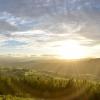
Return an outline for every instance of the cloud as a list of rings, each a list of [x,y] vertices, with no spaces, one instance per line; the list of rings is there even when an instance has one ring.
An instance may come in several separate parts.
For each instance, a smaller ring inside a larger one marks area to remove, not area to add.
[[[24,50],[29,48],[34,51],[38,48],[37,52],[44,52],[45,54],[45,50],[40,50],[40,48],[43,49],[43,48],[52,51],[51,49],[61,45],[61,43],[62,43],[69,39],[73,39],[79,41],[81,45],[88,47],[94,47],[97,43],[99,46],[100,42],[100,27],[99,29],[100,23],[100,1],[98,0],[8,0],[0,0],[0,45],[1,45],[5,46],[2,48],[8,49],[7,46],[10,46],[10,48],[17,47],[19,46],[19,50],[22,48]]]
[[[5,31],[16,31],[17,29],[17,27],[15,27],[8,23],[4,21],[0,21],[0,31],[4,32]]]
[[[8,38],[6,37],[2,34],[0,34],[0,41],[6,40]]]
[[[75,30],[69,29],[70,30],[69,33],[66,34],[66,30],[65,33],[62,34],[58,33],[58,34],[51,31],[41,30],[32,30],[24,31],[12,32],[4,34],[1,34],[1,37],[3,41],[15,40],[16,41],[24,43],[24,42],[28,44],[23,45],[26,47],[27,45],[27,49],[29,47],[46,47],[44,46],[50,47],[48,46],[53,47],[55,47],[57,45],[59,46],[59,44],[61,41],[65,41],[70,39],[77,40],[79,41],[81,45],[90,46],[97,44],[97,41],[95,41],[91,39],[85,37],[77,33],[78,30],[80,30],[80,27],[76,28]],[[57,42],[58,44],[54,44]],[[20,44],[19,45],[20,47]]]
[[[12,31],[13,30],[13,31],[17,31],[20,30],[21,31],[21,30],[26,30],[32,28],[33,26],[38,24],[38,21],[30,18],[22,18],[22,17],[19,17],[7,12],[2,12],[0,13],[0,23],[2,25],[2,27],[0,27],[0,29],[5,28],[5,30],[9,29],[9,31]],[[4,25],[2,25],[3,23]],[[10,26],[10,29],[9,29]],[[4,25],[6,25],[4,26]],[[5,27],[6,26],[6,27]]]
[[[5,42],[4,40],[2,47],[8,47],[9,48],[16,47],[19,46],[17,47],[24,45],[28,44],[27,43],[18,41],[16,40],[6,40]]]
[[[70,0],[72,1],[66,0],[31,0],[27,1],[27,0],[20,1],[16,1],[10,0],[9,2],[6,0],[1,0],[2,2],[0,8],[1,6],[1,12],[2,12],[0,16],[1,16],[0,19],[6,22],[6,24],[7,24],[11,25],[9,27],[12,27],[9,31],[16,29],[17,29],[20,31],[29,30],[33,28],[33,29],[50,31],[51,32],[55,34],[55,33],[59,34],[58,33],[62,34],[63,33],[74,33],[79,31],[81,35],[91,38],[91,31],[89,30],[92,30],[93,34],[93,39],[98,36],[95,35],[98,34],[100,31],[98,27],[100,26],[98,22],[100,21],[99,18],[100,13],[99,12],[99,4],[100,2],[97,0]],[[7,26],[5,30],[8,28],[8,26]],[[6,1],[7,5],[5,3]],[[85,24],[85,28],[84,26]],[[85,30],[87,31],[84,31]]]
[[[99,41],[100,40],[100,34],[99,33],[100,33],[100,28],[99,27],[100,26],[100,23],[99,22],[96,22],[96,23],[95,22],[93,23],[94,22],[86,23],[83,28],[78,33],[88,38],[90,38],[96,41]],[[91,24],[90,24],[91,23]]]
[[[30,17],[34,18],[43,16],[47,14],[49,15],[62,14],[63,14],[63,15],[67,13],[67,14],[71,13],[74,14],[72,13],[76,14],[73,12],[78,12],[80,14],[82,10],[82,14],[84,11],[85,13],[89,13],[89,14],[95,11],[97,9],[99,9],[99,5],[100,1],[96,0],[61,0],[63,1],[59,0],[27,0],[29,1],[25,0],[20,0],[22,1],[16,0],[18,1],[11,0],[7,1],[9,0],[0,0],[0,10],[1,12],[6,11],[15,15],[19,16]],[[91,11],[92,9],[92,12]]]

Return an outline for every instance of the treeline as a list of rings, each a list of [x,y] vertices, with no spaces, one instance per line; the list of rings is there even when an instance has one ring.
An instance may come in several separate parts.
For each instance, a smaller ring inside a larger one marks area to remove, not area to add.
[[[13,73],[13,75],[11,75],[11,70],[7,72],[10,72],[9,76],[8,74],[4,76],[4,73],[0,75],[0,95],[10,95],[20,97],[32,97],[49,98],[54,98],[58,100],[64,100],[58,98],[67,98],[69,100],[100,100],[100,83],[98,82],[83,80],[74,79],[72,78],[70,79],[51,76],[36,72],[31,72],[31,74],[29,74],[29,69],[27,72],[25,69],[25,74],[22,70],[18,72],[18,69],[16,72],[18,73]],[[22,73],[19,75],[20,72],[22,72],[24,73]]]

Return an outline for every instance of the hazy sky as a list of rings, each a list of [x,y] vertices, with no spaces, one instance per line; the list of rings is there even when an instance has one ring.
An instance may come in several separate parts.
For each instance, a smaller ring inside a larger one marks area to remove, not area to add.
[[[0,0],[0,54],[31,54],[35,55],[39,54],[46,55],[56,55],[57,50],[61,47],[62,44],[67,42],[67,40],[73,40],[77,41],[80,45],[86,49],[88,53],[88,57],[93,56],[100,57],[100,0]]]

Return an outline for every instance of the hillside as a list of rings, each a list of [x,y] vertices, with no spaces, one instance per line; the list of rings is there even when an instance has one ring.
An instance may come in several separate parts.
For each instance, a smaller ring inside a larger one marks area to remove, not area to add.
[[[87,100],[100,100],[100,82],[98,81],[97,83],[97,81],[82,79],[78,79],[65,77],[50,73],[47,73],[35,70],[17,69],[1,68],[0,71],[0,95],[1,95],[0,99],[7,98],[3,100],[10,100],[14,99],[14,100],[18,99],[19,100],[24,100],[22,99],[26,98],[26,100],[39,100],[43,99],[48,100]],[[35,99],[32,99],[33,98]]]
[[[13,100],[11,99],[18,100],[100,100],[100,76],[100,59],[90,59],[74,60],[70,60],[48,59],[35,59],[29,58],[31,59],[25,58],[20,58],[8,57],[10,58],[5,57],[1,57],[0,60],[0,100]]]
[[[19,58],[0,58],[0,67],[11,68],[18,68],[33,69],[41,71],[50,72],[66,76],[70,77],[68,76],[74,77],[72,76],[77,77],[85,77],[89,78],[88,77],[93,79],[97,79],[98,80],[100,76],[100,60],[99,58],[95,59],[90,59],[74,60],[70,61],[66,60],[52,59],[36,59],[28,58],[30,59],[22,58],[23,59]]]

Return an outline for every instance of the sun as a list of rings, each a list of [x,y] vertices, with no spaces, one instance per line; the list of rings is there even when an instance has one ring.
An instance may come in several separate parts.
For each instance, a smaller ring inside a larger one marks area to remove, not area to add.
[[[73,40],[69,40],[65,42],[59,47],[58,53],[59,57],[65,59],[78,59],[85,58],[87,54],[86,55],[86,51],[84,47],[80,45],[81,44],[77,41]]]

